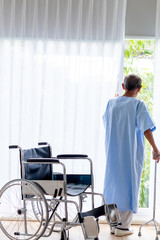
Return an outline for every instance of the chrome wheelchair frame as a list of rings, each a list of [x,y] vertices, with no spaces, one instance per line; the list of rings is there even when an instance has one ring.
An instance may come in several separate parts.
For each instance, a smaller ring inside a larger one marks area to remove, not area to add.
[[[108,223],[112,226],[116,226],[120,223],[118,210],[116,204],[112,204],[106,205],[103,195],[99,193],[94,193],[93,164],[91,159],[86,155],[79,154],[59,155],[56,157],[52,157],[52,151],[50,145],[46,141],[38,144],[46,147],[42,148],[37,148],[31,149],[31,153],[21,149],[18,145],[12,145],[8,147],[11,149],[19,149],[20,157],[21,175],[21,179],[15,179],[5,184],[0,191],[0,228],[9,239],[29,240],[31,239],[36,240],[42,237],[48,237],[54,232],[60,233],[60,240],[69,240],[69,228],[77,226],[81,226],[84,237],[85,240],[94,239],[98,239],[99,228],[97,219],[102,215],[105,215]],[[89,161],[90,167],[90,183],[87,188],[84,184],[85,189],[79,193],[79,201],[81,202],[80,206],[74,199],[74,194],[73,196],[73,200],[68,200],[67,189],[67,177],[74,177],[67,175],[65,165],[62,161],[70,158]],[[81,212],[82,202],[85,195],[91,196],[91,209],[86,212]],[[53,179],[54,172],[53,171],[53,165],[60,165],[63,173],[56,176],[60,179]],[[96,209],[94,206],[94,196],[100,196],[104,204]],[[68,211],[69,204],[77,211],[74,219],[70,219]],[[35,151],[43,150],[43,154],[38,156],[38,155]],[[35,178],[34,171],[39,171],[38,179]],[[62,206],[64,212],[60,213],[60,206]],[[42,176],[47,168],[45,179]],[[88,187],[92,188],[90,192],[86,191]],[[29,173],[28,177],[26,174],[27,170]],[[47,174],[49,169],[50,175]],[[26,153],[28,154],[25,160]],[[10,211],[7,210],[10,206]],[[45,148],[46,154],[44,151]]]

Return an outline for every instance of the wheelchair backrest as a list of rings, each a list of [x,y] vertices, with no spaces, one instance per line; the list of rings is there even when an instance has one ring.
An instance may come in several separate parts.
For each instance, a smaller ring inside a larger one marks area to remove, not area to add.
[[[50,164],[22,164],[24,162],[22,161],[27,162],[28,159],[31,158],[50,158],[51,156],[51,151],[50,146],[43,146],[45,147],[34,148],[22,150],[21,153],[21,177],[26,179],[29,180],[52,180],[52,165]]]

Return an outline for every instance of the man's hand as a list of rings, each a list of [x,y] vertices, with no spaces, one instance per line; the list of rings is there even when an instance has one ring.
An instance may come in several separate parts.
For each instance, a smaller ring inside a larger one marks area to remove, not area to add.
[[[152,158],[155,160],[157,160],[157,164],[159,162],[160,158],[160,152],[158,151],[153,151],[152,154]]]
[[[151,130],[149,129],[145,131],[144,134],[147,139],[151,145],[153,149],[152,156],[153,159],[158,161],[156,162],[158,163],[160,159],[160,153],[155,143],[153,135]]]

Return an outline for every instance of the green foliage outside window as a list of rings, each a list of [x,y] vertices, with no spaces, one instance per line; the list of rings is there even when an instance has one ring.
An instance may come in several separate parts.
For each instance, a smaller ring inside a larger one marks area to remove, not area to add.
[[[142,99],[145,102],[149,109],[152,116],[153,104],[153,80],[154,78],[153,73],[154,57],[154,53],[155,41],[153,40],[126,40],[125,43],[125,48],[124,71],[124,76],[125,76],[132,73],[139,75],[142,79],[142,88],[138,96],[138,98]],[[145,207],[145,208],[149,207],[149,186],[150,166],[151,152],[151,148],[147,140],[145,140],[145,158],[143,171],[140,189],[139,202],[139,207]]]

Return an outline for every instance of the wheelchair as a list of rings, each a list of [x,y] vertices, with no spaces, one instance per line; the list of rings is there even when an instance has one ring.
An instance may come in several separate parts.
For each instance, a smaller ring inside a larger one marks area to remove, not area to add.
[[[18,149],[19,151],[21,178],[12,180],[5,184],[0,191],[0,227],[3,232],[9,239],[16,240],[29,240],[31,239],[36,240],[42,237],[47,237],[54,233],[60,233],[60,240],[69,240],[69,229],[73,227],[80,226],[85,240],[94,239],[94,240],[98,239],[99,229],[98,220],[100,216],[104,215],[111,227],[116,226],[120,224],[118,208],[117,208],[116,204],[106,204],[102,194],[94,192],[93,165],[91,160],[87,155],[81,154],[67,154],[57,155],[57,157],[52,157],[52,147],[46,142],[40,142],[38,147],[29,149],[23,149],[17,145],[12,145],[8,147],[11,149]],[[65,161],[84,161],[89,163],[89,173],[75,174],[66,172]],[[82,211],[84,202],[85,196],[90,196],[91,202],[91,208],[86,211]],[[95,208],[95,204],[94,200],[97,195],[102,198],[103,205]],[[62,170],[55,173],[54,169],[58,166]]]

